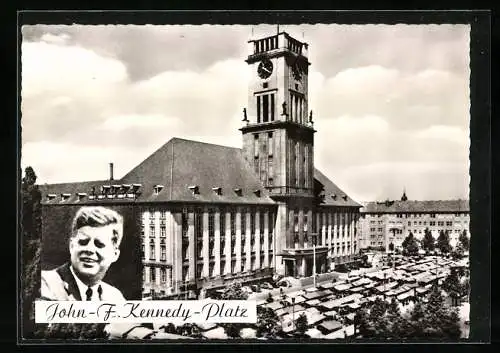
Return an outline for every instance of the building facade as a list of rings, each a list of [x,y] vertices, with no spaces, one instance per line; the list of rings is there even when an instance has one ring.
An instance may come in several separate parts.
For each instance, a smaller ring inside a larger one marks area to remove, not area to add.
[[[44,185],[41,190],[45,194],[44,207],[65,204],[133,204],[141,210],[141,248],[139,252],[143,262],[143,293],[166,295],[186,292],[192,289],[213,288],[234,280],[253,281],[269,277],[276,273],[288,276],[300,277],[328,271],[337,264],[353,261],[359,250],[358,223],[360,206],[314,166],[314,133],[312,112],[308,112],[308,70],[307,45],[282,32],[275,35],[250,41],[250,51],[246,61],[255,74],[249,84],[248,105],[245,109],[241,128],[243,149],[173,138],[119,180],[114,180],[111,172],[109,180],[79,183]]]
[[[402,200],[364,203],[360,213],[359,230],[361,248],[381,248],[388,252],[391,243],[397,248],[401,246],[404,239],[411,233],[419,240],[423,238],[426,229],[429,229],[434,238],[437,239],[441,230],[448,232],[451,246],[455,246],[461,233],[465,230],[469,233],[470,212],[468,200],[451,200],[419,201],[407,200],[404,194]]]

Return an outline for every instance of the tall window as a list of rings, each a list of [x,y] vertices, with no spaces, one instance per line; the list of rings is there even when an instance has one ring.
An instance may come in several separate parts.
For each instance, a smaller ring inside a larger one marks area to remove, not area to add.
[[[181,216],[182,220],[181,221],[182,227],[181,225],[182,231],[182,235],[183,237],[187,237],[188,229],[188,214],[186,209],[183,209]]]
[[[295,177],[296,175],[295,182],[297,187],[299,186],[300,172],[300,165],[299,161],[300,157],[300,147],[299,142],[296,142],[295,145]]]
[[[222,207],[220,210],[219,226],[220,232],[220,250],[221,254],[225,254],[225,242],[226,228],[226,224],[225,211]]]
[[[155,226],[150,226],[150,237],[155,237]]]
[[[308,178],[309,180],[308,169],[309,150],[309,148],[306,144],[304,147],[304,165],[303,169],[304,177],[304,187],[309,187]]]
[[[160,237],[164,238],[165,236],[166,238],[166,228],[165,226],[161,226],[160,229]]]
[[[250,211],[250,231],[251,235],[255,235],[255,225],[256,227],[255,220],[255,209],[251,208]]]
[[[198,258],[202,258],[203,256],[203,243],[202,238],[198,238],[197,243],[196,241],[197,247],[197,254]]]
[[[153,267],[151,267],[150,270],[150,281],[151,283],[155,283],[156,281],[156,269]]]
[[[196,245],[196,249],[197,257],[199,258],[203,257],[203,214],[201,209],[197,208],[195,211],[194,216],[194,225],[195,233]]]
[[[256,97],[257,101],[257,123],[260,123],[261,121],[261,96],[258,96]]]
[[[234,210],[231,210],[230,215],[230,223],[231,235],[236,235],[236,214]]]
[[[294,242],[297,243],[298,243],[299,239],[299,221],[298,212],[296,209],[294,212]]]
[[[212,209],[210,209],[208,215],[208,225],[209,237],[214,237],[214,210]]]
[[[166,268],[161,268],[160,271],[161,279],[161,283],[163,284],[167,282],[167,273]]]
[[[244,208],[242,208],[241,211],[241,233],[242,239],[244,239],[246,235],[246,224],[247,226],[246,218],[247,210]]]
[[[155,244],[153,239],[151,239],[150,242],[150,260],[154,260],[155,258]]]
[[[214,210],[210,208],[208,215],[208,222],[209,242],[209,255],[210,257],[214,256],[214,247],[215,241],[214,230],[215,232],[214,225],[214,221],[215,223],[214,216]]]
[[[145,247],[144,242],[142,242],[141,247],[141,257],[144,261],[145,257]]]
[[[274,94],[270,94],[270,106],[271,104],[270,113],[270,121],[274,121],[275,103],[275,96]]]
[[[166,261],[166,247],[164,243],[164,242],[160,244],[160,260],[162,261]],[[163,242],[163,239],[162,240]]]
[[[268,213],[269,214],[268,219],[268,234],[269,240],[268,238],[269,244],[269,249],[272,250],[273,250],[273,239],[274,221],[274,214],[271,209]]]
[[[263,122],[268,122],[269,120],[269,96],[267,95],[263,95],[262,98],[262,102],[263,106],[262,108],[263,118]]]

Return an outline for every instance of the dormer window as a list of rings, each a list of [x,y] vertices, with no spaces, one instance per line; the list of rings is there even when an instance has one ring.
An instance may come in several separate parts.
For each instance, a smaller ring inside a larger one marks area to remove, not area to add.
[[[343,201],[347,201],[347,195],[343,195],[342,198],[345,200]]]
[[[255,190],[254,193],[257,197],[261,197],[261,190]]]
[[[58,196],[55,194],[48,194],[47,196],[47,200],[50,201],[56,198]]]
[[[119,193],[122,187],[121,185],[115,184],[116,185],[112,185],[112,192],[115,193]]]
[[[135,183],[137,184],[132,184],[132,189],[134,193],[138,191],[138,190],[142,185],[143,184]]]
[[[103,185],[102,188],[102,193],[105,194],[109,192],[111,187],[110,185]]]
[[[331,196],[333,200],[336,200],[337,199],[337,195],[336,194],[332,194]]]
[[[238,196],[242,196],[242,189],[240,188],[235,188],[234,191]]]
[[[220,187],[213,187],[212,190],[213,190],[215,194],[220,195],[218,196],[222,195],[222,188]]]
[[[87,193],[77,193],[78,199],[78,201],[80,201],[85,197],[87,196]]]
[[[163,185],[158,185],[160,184],[154,186],[154,195],[158,195],[160,192],[164,187]]]
[[[66,193],[62,193],[61,195],[62,201],[65,201],[69,199],[71,195],[72,194]]]
[[[188,187],[191,191],[193,195],[199,194],[199,186],[197,185],[193,185]]]

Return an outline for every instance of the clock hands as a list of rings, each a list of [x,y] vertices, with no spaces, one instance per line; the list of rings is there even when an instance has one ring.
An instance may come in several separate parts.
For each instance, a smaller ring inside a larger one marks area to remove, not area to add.
[[[268,73],[271,73],[271,71],[264,66],[263,66],[260,68]]]

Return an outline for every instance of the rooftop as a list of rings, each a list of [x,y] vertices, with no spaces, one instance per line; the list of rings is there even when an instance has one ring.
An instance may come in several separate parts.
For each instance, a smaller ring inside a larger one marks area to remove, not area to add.
[[[455,200],[431,200],[421,201],[411,200],[403,201],[399,200],[376,202],[368,202],[359,210],[363,213],[446,213],[469,212],[470,210],[468,200],[459,199]]]
[[[109,203],[123,203],[138,202],[142,203],[173,202],[253,204],[275,204],[268,192],[243,156],[242,149],[177,138],[173,138],[162,146],[131,170],[121,179],[40,185],[44,204],[81,204],[98,202]],[[332,206],[362,207],[316,168],[314,174],[316,187],[320,189],[323,197],[319,205]]]

